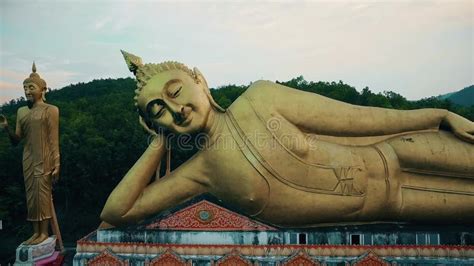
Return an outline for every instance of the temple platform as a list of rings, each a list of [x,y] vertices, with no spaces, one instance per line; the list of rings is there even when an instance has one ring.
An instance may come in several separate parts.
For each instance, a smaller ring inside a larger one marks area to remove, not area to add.
[[[224,205],[216,199],[209,196],[201,196],[152,218],[138,225],[122,228],[100,229],[89,234],[77,242],[77,252],[73,260],[74,265],[260,265],[417,265],[421,264],[456,265],[474,265],[474,228],[466,226],[415,225],[392,223],[383,223],[360,225],[339,225],[307,229],[303,228],[281,228],[263,223],[241,214],[236,210]]]

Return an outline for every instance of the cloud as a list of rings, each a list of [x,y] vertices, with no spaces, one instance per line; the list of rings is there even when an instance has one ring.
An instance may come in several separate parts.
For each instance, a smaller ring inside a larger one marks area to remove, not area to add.
[[[85,82],[92,78],[100,78],[130,76],[118,49],[124,49],[141,56],[145,62],[160,62],[164,60],[176,60],[201,69],[212,87],[224,84],[247,84],[255,79],[286,80],[302,74],[309,80],[342,80],[360,89],[368,85],[373,91],[394,90],[409,98],[417,98],[459,89],[473,83],[473,36],[474,28],[471,1],[356,1],[274,2],[164,2],[146,1],[114,2],[72,1],[46,4],[10,2],[6,7],[8,12],[2,13],[0,69],[7,69],[16,73],[0,73],[4,82],[19,83],[29,74],[32,60],[37,60],[39,71],[51,87],[59,88],[73,82]]]
[[[79,76],[79,73],[75,72],[60,70],[52,70],[45,73],[45,79],[47,78],[48,87],[55,88],[60,88],[67,85],[71,83],[75,80],[75,77]]]
[[[50,62],[44,62],[41,66],[42,71],[37,70],[39,75],[46,81],[49,87],[61,87],[67,85],[77,77],[81,75],[79,72],[69,71],[62,69],[58,69],[51,66],[54,65]],[[1,88],[9,88],[14,87],[18,88],[29,75],[26,70],[22,72],[8,69],[0,69],[0,76],[2,80],[0,80],[0,84]],[[70,64],[70,61],[65,63]]]
[[[94,27],[95,30],[99,30],[103,29],[105,25],[110,23],[112,20],[113,19],[109,16],[107,17],[101,18],[97,21],[95,22]]]
[[[0,79],[0,91],[2,92],[2,96],[6,91],[13,90],[17,91],[22,91],[22,84],[17,84],[9,82],[1,81]]]
[[[2,69],[4,68],[0,69],[0,77],[4,79],[17,80],[23,80],[27,78],[28,77],[27,74],[16,71],[9,69]]]
[[[0,81],[0,105],[13,99],[20,98],[18,97],[24,96],[24,94],[21,83],[14,83],[2,81]]]

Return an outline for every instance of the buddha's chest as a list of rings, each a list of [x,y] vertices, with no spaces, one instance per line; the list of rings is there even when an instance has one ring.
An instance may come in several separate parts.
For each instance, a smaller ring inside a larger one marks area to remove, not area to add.
[[[28,137],[33,134],[39,134],[39,132],[44,129],[47,122],[46,113],[44,108],[43,108],[38,107],[28,111],[20,121],[20,124],[24,133],[26,137]]]
[[[260,111],[248,101],[240,101],[238,107],[228,111],[227,120],[226,120],[229,132],[236,143],[235,147],[245,159],[247,163],[267,181],[270,185],[274,182],[278,182],[295,189],[315,193],[343,195],[361,195],[366,182],[364,173],[365,169],[364,163],[356,148],[320,141],[315,141],[279,114],[270,110]]]
[[[207,164],[207,168],[211,169],[207,176],[210,182],[210,192],[227,203],[237,207],[245,213],[252,216],[257,215],[263,210],[268,201],[270,193],[270,185],[264,174],[260,173],[248,160],[238,147],[238,143],[236,143],[230,135],[226,135],[208,151],[205,152]]]

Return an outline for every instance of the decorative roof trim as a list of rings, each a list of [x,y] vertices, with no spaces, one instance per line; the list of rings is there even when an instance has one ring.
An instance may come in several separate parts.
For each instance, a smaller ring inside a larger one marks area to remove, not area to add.
[[[321,264],[317,261],[313,260],[307,253],[304,249],[301,249],[296,251],[293,255],[286,259],[280,262],[280,265],[283,266],[302,265],[307,265],[320,266]]]
[[[243,257],[237,249],[234,249],[228,254],[221,258],[214,264],[215,266],[234,265],[242,265],[244,264],[248,266],[252,266],[253,264],[252,262]]]
[[[144,228],[149,229],[153,229],[172,230],[177,231],[181,230],[192,231],[276,231],[277,229],[273,227],[252,219],[240,214],[218,205],[205,199],[185,207],[175,212],[159,218],[149,224]]]
[[[354,261],[352,263],[353,266],[358,266],[373,265],[388,266],[392,265],[390,263],[382,259],[373,252],[370,250],[365,254],[364,254]]]
[[[94,257],[88,260],[87,259],[86,265],[102,265],[107,264],[110,262],[114,263],[110,265],[128,266],[129,264],[128,260],[124,260],[122,259],[109,249],[104,249],[101,253]]]

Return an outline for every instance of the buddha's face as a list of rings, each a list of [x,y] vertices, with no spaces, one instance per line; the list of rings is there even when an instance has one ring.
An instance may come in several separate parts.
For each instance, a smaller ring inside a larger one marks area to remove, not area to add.
[[[206,125],[209,114],[212,109],[208,98],[205,92],[206,88],[203,82],[198,83],[184,71],[178,70],[170,70],[158,74],[152,77],[142,89],[137,99],[138,107],[145,116],[155,125],[167,128],[176,133],[195,133],[203,130]]]
[[[24,88],[25,96],[27,100],[28,101],[32,103],[39,101],[41,99],[42,99],[43,90],[38,87],[35,83],[25,83],[23,84]]]

